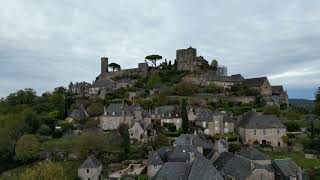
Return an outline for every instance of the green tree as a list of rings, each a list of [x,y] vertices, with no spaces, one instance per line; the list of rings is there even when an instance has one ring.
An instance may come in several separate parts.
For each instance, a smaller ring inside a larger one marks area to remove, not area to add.
[[[37,133],[40,133],[38,134],[46,136],[50,135],[51,131],[50,127],[44,124],[42,124],[38,130]]]
[[[128,130],[129,128],[127,124],[123,124],[123,123],[119,125],[118,130],[118,131],[122,138],[122,143],[121,145],[124,151],[124,155],[125,154],[129,153],[130,149],[130,139]]]
[[[29,134],[25,134],[27,135],[23,135],[17,142],[16,148],[15,150],[16,154],[16,158],[20,161],[24,162],[28,162],[34,160],[38,158],[40,150],[40,144],[36,136]]]
[[[214,69],[212,70],[217,70],[218,66],[218,61],[215,59],[214,58],[211,62],[210,66]]]
[[[167,136],[165,134],[161,133],[157,136],[156,136],[152,144],[152,145],[154,149],[158,149],[163,146],[168,146],[169,144],[169,140]]]
[[[103,104],[99,102],[96,102],[91,104],[87,107],[87,111],[90,116],[97,116],[103,114],[104,110],[104,108]]]
[[[37,96],[36,97],[36,93],[33,89],[29,88],[24,89],[26,90],[20,90],[15,93],[11,93],[8,97],[7,95],[6,101],[11,105],[16,106],[14,105],[29,104],[34,104],[36,100]]]
[[[148,80],[147,84],[148,88],[153,88],[158,85],[162,83],[162,80],[159,74],[160,73],[155,73],[151,75]]]
[[[187,110],[186,105],[186,99],[183,99],[182,102],[181,108],[182,124],[182,130],[184,134],[188,133],[189,129],[189,123]]]
[[[320,115],[320,88],[319,86],[315,93],[315,112],[319,117]]]
[[[155,68],[156,66],[157,68],[156,64],[158,63],[156,62],[162,59],[162,56],[158,55],[149,55],[145,57],[146,60],[151,62]]]
[[[46,162],[41,162],[34,167],[30,168],[29,168],[23,173],[19,176],[19,179],[22,180],[61,180],[65,179],[63,168],[60,164],[51,162],[52,161],[44,161]]]
[[[263,111],[263,114],[266,115],[275,115],[279,117],[281,113],[279,106],[273,105],[275,106],[266,106]]]
[[[110,144],[109,139],[108,137],[101,133],[98,134],[94,133],[85,133],[81,135],[76,137],[75,142],[74,140],[72,151],[78,155],[79,155],[80,158],[86,158],[88,155],[93,154],[98,155],[103,152],[104,148],[106,147],[106,145]]]
[[[117,70],[121,70],[121,66],[119,64],[115,63],[111,63],[107,66],[110,68],[114,71]]]
[[[314,125],[314,121],[312,119],[310,122],[310,128],[311,138],[313,139],[314,138],[314,134],[315,130],[313,129],[315,129]]]
[[[24,117],[24,121],[27,126],[28,124],[29,129],[31,133],[35,133],[37,129],[38,129],[40,125],[39,118],[36,113],[28,109],[29,110],[25,110],[23,114]]]
[[[233,153],[234,153],[240,150],[241,149],[240,144],[236,143],[231,143],[229,146],[229,151]]]
[[[182,96],[188,96],[193,94],[197,92],[198,92],[199,88],[199,87],[193,84],[185,82],[181,82],[177,84],[174,87],[176,94]]]

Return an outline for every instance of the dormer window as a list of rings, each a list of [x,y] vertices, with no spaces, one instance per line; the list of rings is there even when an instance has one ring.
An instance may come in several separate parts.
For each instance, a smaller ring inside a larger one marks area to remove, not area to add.
[[[116,112],[113,111],[112,114],[114,117],[116,114]]]

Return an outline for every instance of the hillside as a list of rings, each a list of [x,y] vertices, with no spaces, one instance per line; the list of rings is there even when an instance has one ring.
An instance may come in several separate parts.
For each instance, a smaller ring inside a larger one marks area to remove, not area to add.
[[[303,99],[289,99],[289,103],[292,105],[302,107],[313,109],[314,107],[314,102],[313,100]]]

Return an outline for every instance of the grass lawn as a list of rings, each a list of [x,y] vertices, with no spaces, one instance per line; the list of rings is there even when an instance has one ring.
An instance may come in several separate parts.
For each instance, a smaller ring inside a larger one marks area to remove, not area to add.
[[[71,179],[75,179],[77,176],[77,172],[78,168],[81,164],[81,162],[77,161],[64,161],[62,162],[56,162],[59,164],[63,167],[64,171],[65,179],[67,180]],[[18,180],[20,175],[24,172],[29,168],[31,168],[37,164],[31,164],[29,165],[21,166],[11,170],[6,171],[6,174],[10,174],[10,176],[8,176],[0,175],[0,180]]]
[[[319,169],[320,167],[320,160],[318,159],[307,159],[305,158],[303,153],[297,152],[270,152],[268,151],[264,153],[268,154],[272,159],[291,158],[293,160],[300,166],[304,169],[308,169],[312,168]]]

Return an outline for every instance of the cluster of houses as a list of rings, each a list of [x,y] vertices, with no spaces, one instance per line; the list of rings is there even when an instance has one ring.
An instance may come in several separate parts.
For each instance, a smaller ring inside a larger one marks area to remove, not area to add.
[[[124,174],[135,174],[141,172],[145,164],[147,168],[147,174],[150,179],[161,180],[173,179],[186,180],[198,179],[215,180],[237,180],[258,179],[271,180],[294,179],[301,180],[304,172],[290,159],[273,160],[258,150],[251,148],[244,149],[236,153],[229,152],[229,144],[228,139],[220,139],[213,143],[204,137],[227,134],[239,134],[239,141],[247,145],[262,144],[280,148],[285,147],[287,133],[286,128],[279,118],[273,115],[266,115],[256,112],[249,112],[240,116],[235,116],[231,113],[222,111],[215,111],[207,108],[188,106],[187,110],[190,129],[189,134],[183,134],[173,140],[172,146],[160,148],[156,151],[149,152],[148,161],[144,164],[133,164],[124,170],[120,170],[110,175],[108,179],[121,179]],[[182,126],[182,116],[180,107],[173,105],[158,106],[153,109],[144,109],[138,104],[134,103],[130,105],[123,103],[112,103],[104,109],[103,114],[95,118],[99,120],[99,129],[103,131],[111,131],[116,130],[123,124],[127,124],[131,143],[144,143],[158,135],[158,125],[169,130],[169,126],[178,131]],[[210,64],[201,56],[197,56],[197,49],[191,48],[177,50],[176,58],[177,70],[181,71],[200,72],[202,73],[191,73],[185,76],[182,81],[202,86],[215,85],[230,90],[233,86],[242,85],[257,92],[262,98],[265,105],[289,105],[287,93],[282,86],[272,86],[266,77],[246,79],[240,74],[228,76],[226,67],[220,66],[215,69],[202,69]],[[70,84],[69,91],[76,94],[87,95],[98,95],[103,98],[108,93],[124,87],[132,87],[136,82],[135,76],[145,76],[151,71],[147,63],[139,63],[137,68],[108,72],[108,58],[102,57],[101,62],[101,73],[92,84],[85,82]],[[91,154],[78,169],[78,176],[82,179],[99,180],[103,165]],[[84,108],[80,107],[72,112],[67,119],[70,123],[75,119],[80,119],[88,116]],[[253,96],[229,97],[229,101],[245,103],[255,103],[257,97]],[[129,101],[133,102],[137,92],[129,92]],[[153,89],[152,93],[156,93],[157,89]]]
[[[109,179],[120,179],[127,175],[139,175],[146,166],[149,179],[158,180],[166,180],[170,179],[175,180],[196,180],[200,179],[213,180],[264,180],[300,180],[305,179],[305,173],[292,159],[276,159],[272,160],[266,155],[256,149],[250,147],[239,151],[235,153],[229,152],[229,145],[227,139],[219,139],[214,144],[203,137],[199,135],[189,134],[182,134],[173,141],[172,146],[166,146],[154,151],[149,151],[148,160],[145,166],[138,164],[130,164],[128,168],[116,172],[109,175]],[[92,155],[86,159],[78,169],[78,176],[82,179],[99,180],[102,169],[102,164]]]

